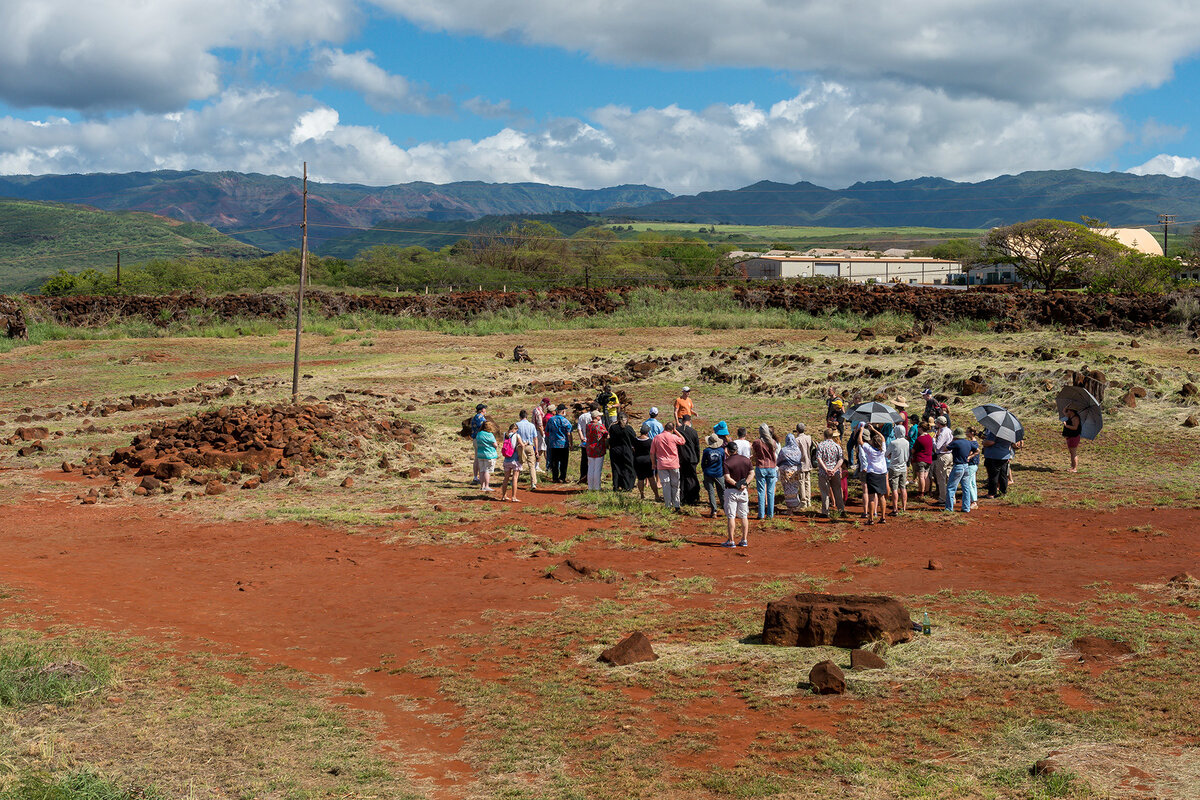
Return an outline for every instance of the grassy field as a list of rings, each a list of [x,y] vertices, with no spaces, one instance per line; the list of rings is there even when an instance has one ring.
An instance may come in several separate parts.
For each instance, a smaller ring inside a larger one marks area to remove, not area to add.
[[[1200,646],[1198,584],[1166,585],[1165,576],[1195,567],[1200,430],[1180,426],[1200,405],[1179,391],[1197,373],[1185,351],[1195,344],[1177,329],[1129,335],[1047,329],[998,336],[970,323],[943,329],[914,346],[893,343],[911,319],[871,320],[877,340],[854,339],[866,320],[739,312],[715,294],[700,328],[649,298],[611,319],[494,316],[456,324],[360,317],[313,322],[304,340],[304,395],[362,391],[428,429],[413,452],[373,444],[299,483],[183,501],[179,493],[105,500],[98,519],[72,498],[80,487],[47,479],[58,464],[123,446],[158,420],[177,419],[217,402],[283,402],[290,392],[290,333],[266,322],[162,331],[117,326],[95,340],[60,327],[32,327],[32,342],[0,353],[0,437],[8,438],[22,413],[54,415],[47,452],[23,458],[0,448],[0,514],[62,514],[62,528],[107,536],[94,518],[113,526],[111,547],[158,554],[180,566],[230,538],[249,554],[270,530],[285,536],[264,559],[302,564],[303,531],[326,531],[311,578],[349,559],[396,558],[362,618],[346,614],[328,642],[311,619],[285,645],[253,647],[238,637],[263,623],[285,581],[223,600],[182,570],[161,589],[138,580],[112,604],[113,625],[54,582],[25,581],[0,595],[0,797],[491,798],[691,797],[863,798],[1054,798],[1195,797],[1200,786],[1199,685],[1188,676]],[[717,559],[723,521],[669,515],[658,505],[605,492],[522,493],[523,506],[484,502],[466,486],[465,447],[455,432],[479,399],[504,423],[548,393],[557,400],[586,399],[595,390],[552,392],[529,384],[623,372],[626,361],[662,359],[648,379],[618,379],[639,415],[691,384],[702,423],[820,427],[826,385],[916,401],[925,385],[955,396],[959,380],[979,374],[991,390],[950,404],[957,423],[976,402],[999,402],[1019,413],[1029,433],[1008,499],[970,515],[945,515],[919,503],[880,532],[853,517],[832,524],[811,514],[754,524],[751,554]],[[811,664],[826,658],[846,665],[846,650],[765,648],[757,640],[765,601],[795,591],[890,593],[935,619],[936,635],[883,650],[888,670],[851,673],[845,697],[816,697],[803,687]],[[1083,448],[1081,473],[1068,474],[1052,398],[1068,371],[1086,364],[1108,375],[1105,432]],[[232,386],[228,399],[96,416],[90,429],[74,404],[189,389]],[[196,618],[222,606],[207,646],[151,612],[157,592],[198,596]],[[659,661],[615,670],[596,664],[597,653],[634,629],[650,632]],[[1085,634],[1129,642],[1134,654],[1108,663],[1080,663],[1070,643]],[[413,725],[462,742],[453,753],[393,746],[399,730]],[[565,584],[542,578],[567,556],[602,567],[592,578]],[[169,548],[200,523],[226,532],[187,557]],[[1029,767],[1053,752],[1059,772],[1035,777]],[[384,711],[358,712],[346,700],[389,701]],[[329,600],[334,616],[368,576]],[[1134,409],[1119,400],[1132,385],[1148,390]],[[535,361],[517,365],[504,357],[520,343]],[[707,380],[707,366],[735,376],[728,384]],[[47,554],[87,546],[50,539]],[[426,470],[417,482],[394,473],[411,465]],[[921,569],[932,557],[946,561],[942,573]],[[1019,649],[1040,657],[1010,664]]]
[[[960,238],[980,239],[987,231],[976,229],[952,229],[909,227],[881,228],[847,228],[825,227],[728,225],[703,226],[692,223],[658,222],[634,222],[620,226],[622,238],[632,238],[644,232],[659,232],[698,238],[717,243],[727,243],[743,249],[752,249],[768,246],[773,243],[787,243],[798,250],[820,247],[848,248],[857,247],[882,250],[892,248],[915,249],[941,241]]]

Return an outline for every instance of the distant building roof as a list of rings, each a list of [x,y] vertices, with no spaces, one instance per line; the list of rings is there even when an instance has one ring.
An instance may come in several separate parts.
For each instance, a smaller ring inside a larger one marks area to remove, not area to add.
[[[738,260],[759,257],[763,255],[761,252],[755,252],[739,250],[735,250],[726,254],[726,258],[733,260]]]
[[[912,249],[893,248],[883,251],[882,255],[889,257],[897,257],[906,258],[911,256],[916,251]]]
[[[1160,256],[1164,255],[1162,247],[1154,237],[1149,232],[1142,228],[1099,228],[1093,230],[1097,233],[1115,239],[1122,244],[1145,254]]]

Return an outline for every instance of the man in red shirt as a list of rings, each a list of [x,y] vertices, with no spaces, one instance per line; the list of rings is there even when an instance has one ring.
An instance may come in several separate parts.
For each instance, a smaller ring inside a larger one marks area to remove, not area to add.
[[[724,465],[725,496],[724,505],[727,522],[727,540],[722,547],[748,546],[749,521],[748,516],[749,505],[748,482],[753,470],[752,460],[738,454],[737,445],[731,442],[726,445],[726,455]],[[741,521],[742,533],[741,541],[735,544],[734,535],[738,517]]]
[[[685,439],[675,431],[675,422],[667,422],[663,432],[654,437],[650,449],[651,458],[656,470],[662,490],[665,506],[681,514],[680,493],[680,467],[679,448],[685,444]]]

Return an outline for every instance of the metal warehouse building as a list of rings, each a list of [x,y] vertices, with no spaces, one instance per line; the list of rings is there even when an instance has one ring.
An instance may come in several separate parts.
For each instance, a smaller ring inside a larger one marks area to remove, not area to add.
[[[769,279],[823,277],[834,277],[859,282],[941,285],[965,282],[961,263],[956,261],[888,256],[836,256],[782,255],[765,254],[739,262],[738,266],[750,278]]]

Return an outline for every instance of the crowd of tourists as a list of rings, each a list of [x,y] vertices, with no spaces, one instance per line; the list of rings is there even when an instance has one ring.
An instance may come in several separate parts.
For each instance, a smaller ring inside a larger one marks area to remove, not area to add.
[[[1021,442],[1013,443],[976,426],[952,426],[949,408],[928,389],[923,392],[924,411],[910,416],[906,397],[876,398],[888,402],[887,413],[870,421],[848,411],[862,405],[856,396],[852,404],[832,387],[827,390],[825,425],[815,438],[802,421],[793,425],[780,437],[773,425],[762,423],[755,431],[720,420],[702,432],[690,388],[684,385],[668,418],[652,406],[645,420],[634,427],[611,387],[607,387],[572,418],[566,405],[544,398],[531,414],[524,409],[503,432],[486,417],[487,405],[480,402],[470,423],[474,461],[473,482],[485,492],[494,492],[492,474],[500,460],[500,500],[517,502],[518,478],[525,473],[531,491],[541,483],[568,484],[572,450],[579,449],[577,483],[600,491],[606,458],[613,491],[649,494],[677,514],[686,507],[707,506],[709,516],[727,518],[727,547],[748,546],[751,482],[755,488],[758,520],[773,518],[781,492],[783,513],[794,514],[812,507],[814,471],[822,517],[847,515],[851,486],[861,485],[862,516],[867,524],[886,523],[890,504],[892,517],[907,510],[910,498],[969,514],[980,498],[977,474],[982,463],[986,476],[984,500],[1006,495],[1012,481],[1010,463]],[[1068,438],[1074,470],[1076,456]]]

